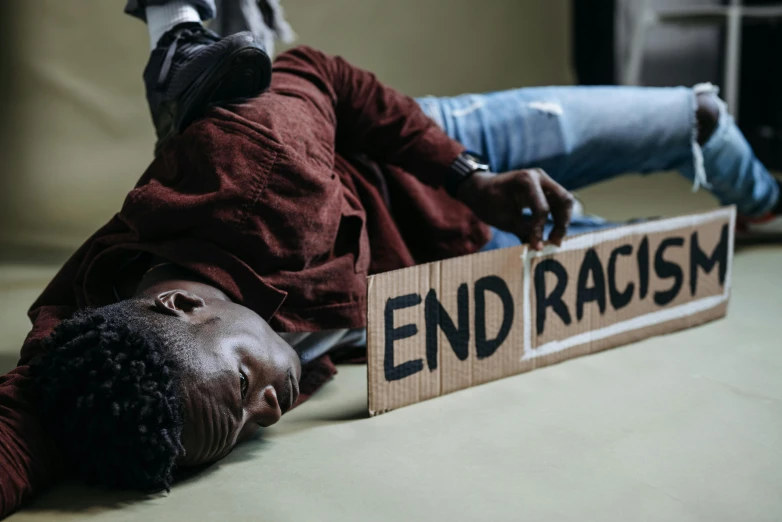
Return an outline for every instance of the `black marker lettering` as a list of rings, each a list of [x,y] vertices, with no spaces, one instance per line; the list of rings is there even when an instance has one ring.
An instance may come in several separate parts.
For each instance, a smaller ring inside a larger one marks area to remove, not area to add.
[[[580,268],[577,285],[576,310],[576,315],[579,322],[583,317],[584,304],[593,301],[597,301],[601,316],[605,312],[606,304],[606,297],[605,278],[603,268],[599,258],[594,248],[590,248],[586,253]],[[594,283],[592,287],[587,287],[590,272]]]
[[[692,232],[690,247],[690,288],[692,297],[696,294],[697,288],[698,267],[702,267],[707,274],[713,270],[715,264],[719,264],[719,273],[718,271],[720,285],[724,286],[727,268],[728,244],[728,224],[722,226],[720,240],[709,258],[701,249],[698,242],[698,231]]]
[[[642,301],[647,296],[649,284],[649,241],[647,236],[644,237],[639,246],[637,257],[639,277],[639,297]]]
[[[468,347],[470,335],[469,328],[469,316],[468,285],[464,283],[458,287],[457,296],[458,329],[454,324],[451,318],[437,298],[435,290],[431,289],[425,299],[426,339],[426,353],[428,368],[433,371],[437,368],[438,360],[438,326],[442,329],[458,359],[463,361],[469,356]]]
[[[632,246],[628,244],[615,248],[612,252],[610,256],[607,269],[609,296],[612,306],[616,311],[628,305],[631,300],[634,289],[634,283],[630,282],[621,293],[616,286],[616,264],[618,256],[630,256],[632,253]]]
[[[673,246],[683,246],[685,240],[681,237],[672,237],[662,241],[658,247],[655,255],[654,266],[655,271],[658,277],[664,279],[674,277],[674,282],[670,289],[665,291],[658,291],[654,293],[654,301],[659,306],[663,306],[674,300],[680,291],[683,283],[683,271],[680,265],[664,260],[664,253],[667,248]]]
[[[398,327],[394,327],[394,311],[419,305],[422,300],[420,294],[409,294],[388,299],[384,310],[385,333],[384,375],[387,381],[399,380],[423,370],[423,361],[419,359],[408,361],[396,366],[394,362],[394,342],[417,335],[418,331],[416,324],[409,324]]]
[[[474,290],[475,308],[475,337],[477,358],[481,359],[491,356],[505,340],[510,332],[514,315],[514,303],[510,292],[506,283],[499,276],[486,276],[476,281]],[[485,294],[486,290],[492,292],[500,297],[503,306],[502,315],[502,322],[497,336],[493,339],[486,339]]]
[[[568,275],[562,264],[553,259],[545,259],[536,265],[535,270],[534,278],[536,302],[536,327],[537,335],[541,335],[544,330],[547,308],[551,307],[554,312],[558,315],[565,325],[571,324],[571,317],[567,307],[562,299],[565,290],[568,282]],[[548,296],[546,293],[545,272],[550,272],[557,276],[557,283],[553,291]]]

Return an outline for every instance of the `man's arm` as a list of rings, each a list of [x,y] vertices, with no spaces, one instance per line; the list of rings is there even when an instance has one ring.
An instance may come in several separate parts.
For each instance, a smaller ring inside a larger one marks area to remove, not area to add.
[[[47,287],[28,313],[33,325],[21,349],[19,366],[7,374],[0,376],[0,520],[19,509],[43,488],[52,483],[60,473],[62,464],[51,436],[43,427],[37,413],[37,393],[30,372],[30,363],[43,352],[43,341],[62,320],[72,315],[76,307],[70,290],[83,256],[90,244],[89,240],[65,264]]]
[[[351,65],[342,58],[328,56],[311,48],[299,47],[280,56],[274,65],[274,74],[283,76],[288,92],[304,97],[335,126],[337,151],[366,154],[377,162],[395,165],[413,174],[421,181],[436,187],[443,185],[457,156],[466,149],[446,135],[420,108],[414,100],[383,84],[372,74]],[[548,240],[558,245],[565,236],[572,210],[573,196],[540,169],[525,169],[496,175],[475,175],[468,177],[454,196],[465,204],[482,220],[488,224],[515,234],[534,249],[543,249],[543,232],[547,217],[551,213],[555,225]],[[529,216],[523,215],[522,209],[529,209]]]
[[[28,366],[21,366],[0,377],[0,519],[9,515],[30,499],[33,494],[48,484],[54,475],[54,460],[51,445],[40,425],[35,412],[35,394],[33,389]]]
[[[303,94],[335,125],[337,149],[342,152],[365,154],[375,161],[400,167],[427,184],[437,187],[442,185],[450,166],[464,147],[449,137],[424,113],[413,99],[383,84],[371,73],[353,66],[340,57],[333,57],[307,47],[299,47],[281,55],[274,64],[274,75],[285,75],[285,86],[291,85],[293,75],[301,78]]]

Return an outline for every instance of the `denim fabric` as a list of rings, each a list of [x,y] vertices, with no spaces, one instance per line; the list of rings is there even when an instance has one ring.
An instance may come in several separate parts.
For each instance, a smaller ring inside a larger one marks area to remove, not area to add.
[[[482,155],[496,172],[535,167],[540,167],[566,188],[573,190],[629,172],[650,173],[676,169],[686,177],[708,187],[722,204],[736,204],[740,213],[747,215],[760,215],[772,209],[779,196],[779,185],[758,160],[723,105],[718,128],[702,148],[695,143],[695,93],[715,88],[707,85],[694,88],[590,87],[552,87],[524,88],[485,94],[471,94],[446,98],[425,97],[418,100],[423,110],[451,136],[472,151]]]

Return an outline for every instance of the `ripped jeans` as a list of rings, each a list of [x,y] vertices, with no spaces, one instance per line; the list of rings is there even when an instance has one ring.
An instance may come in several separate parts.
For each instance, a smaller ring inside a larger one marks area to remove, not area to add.
[[[485,94],[471,94],[447,98],[425,97],[417,100],[423,111],[442,127],[449,136],[462,143],[467,149],[483,156],[495,172],[540,167],[567,189],[573,190],[630,172],[644,173],[675,170],[694,182],[696,190],[701,185],[709,189],[722,204],[736,204],[740,214],[751,216],[762,215],[773,208],[779,197],[779,185],[758,160],[722,103],[718,127],[702,148],[695,141],[695,93],[715,89],[709,85],[699,85],[694,88],[592,87],[546,87],[524,88]],[[597,218],[587,216],[573,220],[569,233],[585,232],[614,225]],[[515,236],[494,230],[494,237],[486,249],[519,244]]]

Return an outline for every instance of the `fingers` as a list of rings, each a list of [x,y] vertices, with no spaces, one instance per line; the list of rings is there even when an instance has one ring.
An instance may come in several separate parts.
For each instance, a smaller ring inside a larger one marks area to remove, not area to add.
[[[550,211],[549,205],[541,183],[541,177],[544,173],[538,169],[531,169],[520,172],[517,178],[518,202],[519,214],[525,208],[529,208],[531,216],[522,218],[518,221],[517,234],[523,242],[527,242],[532,249],[539,250],[543,248],[544,229],[547,217]]]
[[[541,182],[542,176],[547,176],[540,169],[534,169],[531,178],[529,197],[529,207],[532,213],[531,219],[529,223],[531,227],[529,237],[529,241],[532,248],[536,250],[542,250],[544,243],[544,229],[547,218],[550,212],[550,207],[543,189]]]
[[[574,201],[573,195],[544,172],[543,171],[540,179],[543,190],[547,197],[554,223],[554,227],[549,236],[549,242],[559,246],[564,238],[571,220]]]
[[[552,179],[542,169],[525,169],[487,177],[484,184],[473,191],[478,197],[471,201],[471,209],[485,222],[498,228],[515,233],[523,243],[528,244],[533,250],[542,250],[544,246],[544,232],[549,214],[553,215],[554,227],[548,240],[559,246],[566,234],[571,218],[574,200],[573,195]]]
[[[559,247],[566,234],[571,219],[574,199],[571,193],[551,178],[542,169],[530,169],[519,172],[517,179],[519,191],[520,209],[528,208],[532,215],[524,218],[518,227],[517,235],[534,250],[542,250],[544,243],[544,229],[548,215],[552,215],[554,226],[549,236],[549,241]]]

